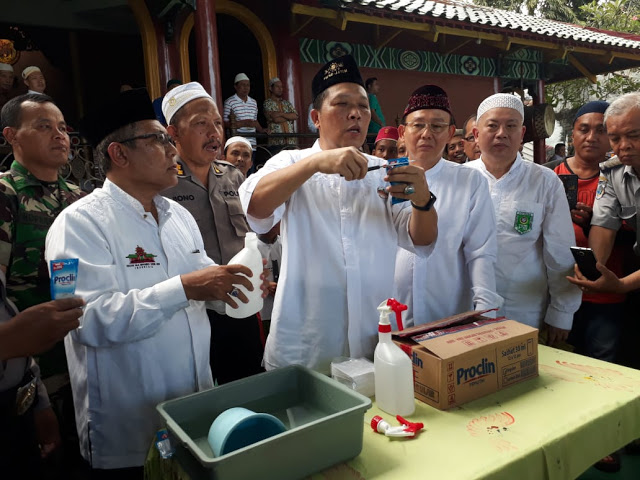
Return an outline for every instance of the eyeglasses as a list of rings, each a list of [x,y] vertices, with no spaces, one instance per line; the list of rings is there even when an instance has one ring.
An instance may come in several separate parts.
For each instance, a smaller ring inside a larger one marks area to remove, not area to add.
[[[431,133],[435,134],[439,134],[445,131],[450,125],[446,123],[434,123],[412,122],[406,123],[406,128],[412,133],[416,134],[421,133],[427,128]]]
[[[474,135],[470,135],[464,138],[464,140],[468,142],[475,142],[475,137]]]
[[[137,136],[122,140],[119,141],[119,143],[124,143],[133,141],[141,139],[146,139],[153,138],[160,144],[165,147],[169,145],[175,146],[175,142],[168,134],[161,132],[157,132],[153,133],[150,133]]]

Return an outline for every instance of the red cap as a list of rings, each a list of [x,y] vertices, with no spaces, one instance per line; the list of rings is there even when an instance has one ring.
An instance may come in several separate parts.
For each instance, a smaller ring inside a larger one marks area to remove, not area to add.
[[[397,128],[392,126],[385,126],[380,129],[378,133],[374,143],[376,143],[381,140],[388,139],[386,140],[398,141],[399,136]]]
[[[381,421],[383,420],[381,416],[376,415],[376,416],[373,417],[371,421],[371,427],[376,433],[377,431],[377,427],[380,422]]]

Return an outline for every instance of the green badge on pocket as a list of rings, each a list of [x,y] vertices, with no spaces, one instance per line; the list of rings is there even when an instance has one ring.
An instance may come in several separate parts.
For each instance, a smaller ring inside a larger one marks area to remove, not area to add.
[[[521,235],[530,232],[532,228],[532,224],[534,215],[530,212],[517,211],[516,213],[514,227],[517,232]]]

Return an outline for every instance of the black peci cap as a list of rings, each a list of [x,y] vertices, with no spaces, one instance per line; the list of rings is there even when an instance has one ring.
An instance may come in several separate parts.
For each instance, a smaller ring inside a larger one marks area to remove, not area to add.
[[[357,65],[354,59],[351,55],[345,55],[336,58],[325,64],[314,77],[312,81],[312,94],[313,100],[326,89],[336,84],[343,83],[356,83],[364,88],[364,83]]]
[[[139,88],[125,91],[121,93],[109,102],[105,104],[100,108],[89,113],[81,120],[79,128],[81,135],[85,137],[94,148],[108,135],[122,127],[143,120],[156,120],[156,115],[148,93],[145,88]]]

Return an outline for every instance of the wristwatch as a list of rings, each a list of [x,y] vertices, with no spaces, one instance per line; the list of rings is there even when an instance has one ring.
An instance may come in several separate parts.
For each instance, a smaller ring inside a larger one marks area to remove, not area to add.
[[[430,198],[426,205],[422,206],[419,206],[412,202],[411,203],[412,207],[418,210],[423,211],[430,211],[433,206],[437,198],[436,197],[431,191],[430,194]]]

